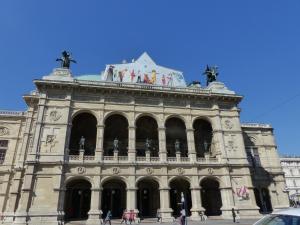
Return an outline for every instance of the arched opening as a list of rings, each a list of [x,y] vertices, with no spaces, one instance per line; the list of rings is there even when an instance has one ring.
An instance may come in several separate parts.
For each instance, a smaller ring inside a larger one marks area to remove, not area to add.
[[[201,119],[198,119],[194,121],[193,125],[194,131],[194,135],[195,145],[197,157],[204,157],[204,153],[206,152],[210,153],[211,152],[212,136],[213,136],[212,131],[212,127],[210,123],[205,120]]]
[[[145,156],[146,149],[150,151],[151,156],[156,157],[158,157],[158,149],[159,151],[158,144],[158,126],[156,120],[151,117],[147,116],[141,116],[136,122],[136,151],[137,156]],[[147,144],[145,143],[148,142]]]
[[[202,205],[205,209],[205,214],[208,216],[214,216],[221,215],[222,200],[218,181],[215,180],[210,178],[205,178],[205,179],[201,181],[201,193]]]
[[[65,220],[69,221],[72,220],[86,220],[88,217],[88,213],[90,209],[91,193],[91,185],[88,181],[81,179],[79,180],[75,180],[68,183],[66,187],[65,205],[64,209],[65,213]]]
[[[183,206],[182,207],[181,200],[181,193],[183,193],[185,200],[185,209],[187,210],[187,214],[188,216],[192,214],[191,213],[190,210],[192,206],[191,197],[190,185],[189,182],[184,179],[180,178],[176,178],[170,182],[170,205],[173,211],[173,216],[177,217],[180,216],[180,212]]]
[[[139,211],[139,215],[143,218],[155,217],[158,209],[160,208],[159,184],[154,180],[148,179],[144,179],[140,181],[139,181],[137,185],[138,189],[137,192],[137,206]]]
[[[102,201],[102,207],[103,216],[106,216],[107,212],[110,210],[113,218],[121,218],[123,210],[126,209],[126,185],[123,181],[115,179],[107,181],[103,184]]]
[[[118,146],[118,155],[121,156],[127,156],[128,152],[128,122],[127,120],[124,116],[117,114],[109,116],[105,121],[104,138],[104,154],[105,156],[109,156],[113,155],[114,148],[114,144],[115,140],[117,140]]]
[[[166,142],[167,152],[169,157],[173,157],[176,155],[176,151],[180,151],[181,156],[183,157],[187,157],[188,153],[187,142],[186,132],[186,128],[184,123],[181,119],[173,117],[168,119],[165,124],[166,130]]]
[[[97,120],[92,114],[88,113],[83,113],[76,115],[72,122],[72,126],[70,140],[69,149],[70,151],[70,155],[78,155],[79,153],[79,149],[83,147],[85,156],[86,155],[94,155],[95,153],[96,144],[97,126]],[[84,140],[83,146],[80,146],[80,142],[82,141],[82,136]]]

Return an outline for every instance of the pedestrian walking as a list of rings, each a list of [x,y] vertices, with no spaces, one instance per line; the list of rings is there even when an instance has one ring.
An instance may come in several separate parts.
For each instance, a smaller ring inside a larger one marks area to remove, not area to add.
[[[233,221],[235,224],[236,220],[236,213],[234,208],[232,208],[232,213]]]
[[[181,216],[180,217],[181,225],[185,225],[186,218],[186,214],[185,209],[182,209],[180,212]]]
[[[162,222],[162,219],[161,214],[159,209],[157,209],[156,218],[157,216],[157,222]]]
[[[236,210],[236,223],[239,223],[240,219],[240,215],[239,210]]]
[[[121,224],[124,222],[126,225],[127,223],[126,210],[126,209],[123,211]]]
[[[104,224],[102,225],[106,225],[107,221],[109,224],[110,225],[111,225],[111,220],[112,214],[110,210],[109,210],[106,215],[106,217],[104,221]]]

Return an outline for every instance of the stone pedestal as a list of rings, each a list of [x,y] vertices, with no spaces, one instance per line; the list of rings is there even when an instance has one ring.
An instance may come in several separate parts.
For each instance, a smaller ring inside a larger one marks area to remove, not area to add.
[[[180,151],[176,151],[176,161],[180,162],[181,161],[180,158],[181,160],[181,155]]]
[[[46,80],[54,80],[67,81],[71,81],[75,80],[73,79],[71,74],[71,70],[66,68],[55,68],[52,72],[52,73],[46,76],[43,76],[43,79]]]

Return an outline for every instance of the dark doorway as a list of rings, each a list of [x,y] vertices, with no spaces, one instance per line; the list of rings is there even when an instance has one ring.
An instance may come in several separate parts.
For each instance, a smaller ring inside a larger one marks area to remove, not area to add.
[[[111,209],[112,217],[115,218],[121,218],[123,210],[126,209],[126,185],[123,181],[117,180],[112,180],[105,182],[103,186],[102,199],[102,206],[103,216],[105,217],[109,209],[110,211]]]
[[[139,215],[143,218],[155,217],[158,209],[160,208],[160,200],[159,189],[159,185],[156,181],[148,179],[143,179],[145,180],[141,180],[138,184],[137,197],[137,206],[139,211]]]
[[[190,210],[192,206],[191,197],[190,185],[189,182],[183,179],[179,178],[175,179],[170,182],[170,205],[173,211],[173,216],[177,217],[180,216],[180,210],[182,209],[181,198],[181,193],[185,194],[184,195],[185,200],[186,204],[187,214],[189,217],[191,214]]]
[[[221,215],[221,211],[222,203],[221,195],[219,187],[219,183],[215,180],[214,179],[206,178],[201,183],[201,193],[202,205],[205,209],[205,214],[208,216],[216,216]]]
[[[176,155],[175,144],[177,139],[180,143],[180,152],[182,157],[187,157],[188,153],[187,148],[188,150],[187,145],[186,128],[184,123],[181,119],[177,118],[171,118],[166,121],[165,125],[166,129],[166,147],[167,149],[168,157],[173,157]]]
[[[150,140],[151,146],[150,152],[152,157],[158,157],[158,151],[159,153],[158,144],[158,126],[156,120],[151,117],[147,116],[141,116],[136,122],[136,146],[137,156],[145,156],[146,146],[146,141],[147,137]]]
[[[257,205],[260,209],[260,213],[264,214],[265,213],[269,213],[273,211],[270,197],[269,192],[270,191],[266,188],[261,188],[261,190],[257,189],[259,188],[254,188],[254,191],[256,203]]]
[[[65,205],[65,220],[69,221],[70,220],[86,220],[88,217],[88,211],[90,210],[91,190],[91,185],[88,181],[84,180],[76,180],[67,184],[66,190]]]
[[[201,119],[198,119],[194,121],[193,125],[194,131],[194,135],[195,145],[197,157],[204,157],[204,153],[210,151],[210,149],[212,141],[212,127],[210,123],[205,120]]]
[[[119,142],[119,147],[118,151],[119,156],[127,156],[128,154],[128,124],[127,120],[124,116],[116,114],[117,115],[112,115],[108,117],[105,121],[104,136],[104,155],[107,156],[112,156],[113,154],[113,143],[115,138],[117,138]]]
[[[78,155],[79,153],[79,143],[82,136],[85,138],[84,153],[86,155],[94,155],[95,153],[96,142],[97,128],[97,121],[95,117],[92,114],[88,113],[82,113],[74,117],[72,123],[72,127],[71,132],[70,143],[69,145],[70,155]]]

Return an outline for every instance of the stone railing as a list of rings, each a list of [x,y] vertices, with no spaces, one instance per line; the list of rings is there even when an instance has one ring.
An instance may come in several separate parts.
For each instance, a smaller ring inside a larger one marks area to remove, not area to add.
[[[0,116],[24,116],[25,114],[25,112],[19,111],[14,111],[0,110]]]
[[[271,125],[267,124],[253,123],[242,123],[241,125],[242,127],[246,127],[261,128],[271,128]]]
[[[197,162],[199,163],[212,164],[219,164],[220,162],[221,161],[217,158],[197,158]]]

